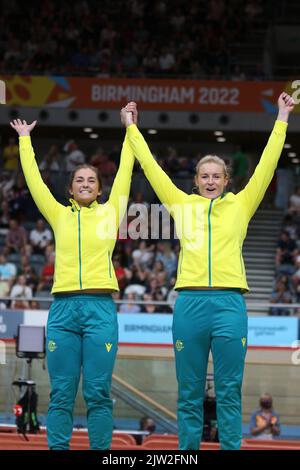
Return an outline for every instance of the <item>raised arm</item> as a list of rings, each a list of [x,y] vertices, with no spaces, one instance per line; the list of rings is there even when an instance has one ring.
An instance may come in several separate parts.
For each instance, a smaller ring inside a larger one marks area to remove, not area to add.
[[[245,209],[248,220],[252,217],[261,202],[268,187],[272,179],[278,163],[281,154],[285,139],[288,120],[290,112],[293,110],[295,104],[293,99],[286,93],[281,93],[278,100],[279,112],[273,130],[253,175],[244,189],[240,192],[237,195]]]
[[[165,205],[167,209],[174,204],[178,204],[183,202],[187,196],[185,192],[177,188],[176,186],[155,160],[144,138],[136,126],[137,120],[137,115],[136,103],[132,102],[127,104],[126,108],[133,113],[133,117],[136,117],[133,121],[128,120],[125,124],[127,128],[126,135],[136,158],[137,158],[141,165],[148,180],[161,202]]]
[[[130,146],[127,136],[125,137],[122,148],[120,162],[118,170],[113,183],[108,203],[113,205],[117,218],[117,224],[119,225],[125,213],[128,201],[130,189],[133,168],[134,162],[134,157],[133,152]]]
[[[37,121],[35,121],[29,124],[24,120],[17,119],[10,123],[11,127],[16,130],[19,136],[19,143],[21,164],[28,188],[38,208],[43,215],[54,229],[60,205],[53,196],[47,186],[43,181],[35,159],[34,151],[31,142],[30,133],[35,126]]]

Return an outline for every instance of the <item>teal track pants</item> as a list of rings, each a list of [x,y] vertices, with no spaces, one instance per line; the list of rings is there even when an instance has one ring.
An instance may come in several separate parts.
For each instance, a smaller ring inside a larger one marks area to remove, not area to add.
[[[217,406],[218,429],[221,449],[239,449],[241,444],[242,432],[241,393],[245,358],[247,346],[247,314],[243,296],[238,290],[182,290],[179,294],[174,308],[173,329],[173,337],[176,365],[176,372],[178,384],[178,410],[179,450],[195,450],[199,448],[203,430],[203,408],[209,352],[212,352],[214,368],[214,378]]]
[[[87,407],[87,421],[91,449],[99,449],[104,450],[110,448],[113,428],[112,403],[110,396],[110,391],[113,369],[117,352],[118,336],[117,316],[114,302],[110,295],[94,295],[81,294],[56,297],[50,309],[47,327],[47,362],[51,386],[50,401],[47,420],[47,434],[49,449],[68,449],[73,429],[73,409],[82,370],[83,380],[83,394]]]

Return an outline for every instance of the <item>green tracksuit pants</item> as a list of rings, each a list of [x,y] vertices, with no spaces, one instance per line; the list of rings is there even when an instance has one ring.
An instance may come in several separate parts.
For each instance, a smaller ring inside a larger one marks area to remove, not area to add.
[[[242,430],[241,393],[245,357],[247,346],[247,314],[243,295],[237,290],[180,290],[174,309],[173,328],[173,337],[176,365],[176,372],[178,384],[178,408],[179,450],[192,450],[199,449],[203,428],[203,403],[205,396],[205,389],[209,352],[212,352],[214,368],[214,378],[217,406],[218,429],[221,449],[239,449],[241,444]]]
[[[68,449],[73,427],[73,409],[82,369],[83,381],[83,394],[87,407],[87,421],[91,449],[110,449],[113,428],[112,407],[112,401],[110,397],[110,389],[118,342],[118,332],[117,317],[115,305],[110,295],[94,295],[80,294],[74,295],[57,296],[50,309],[47,326],[47,362],[51,386],[50,401],[47,420],[47,434],[49,449]]]

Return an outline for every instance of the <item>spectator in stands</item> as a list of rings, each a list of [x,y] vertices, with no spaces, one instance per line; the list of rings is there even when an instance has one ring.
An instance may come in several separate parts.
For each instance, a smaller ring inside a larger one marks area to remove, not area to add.
[[[53,239],[51,231],[47,228],[45,227],[45,223],[43,219],[39,219],[36,223],[36,227],[35,228],[31,230],[29,237],[30,242],[33,248],[33,253],[36,254],[45,254],[45,251],[46,247],[52,240]]]
[[[136,299],[136,294],[133,292],[126,294],[126,303],[120,305],[119,310],[120,313],[138,313],[141,311],[141,307],[136,303],[137,297]]]
[[[287,304],[292,303],[292,297],[291,293],[285,283],[281,281],[277,281],[276,286],[272,294],[270,301],[273,304]],[[290,315],[290,309],[282,307],[271,307],[270,310],[270,315],[276,316],[285,315]]]
[[[96,167],[99,171],[102,177],[112,177],[116,172],[116,166],[114,162],[110,160],[109,160],[108,156],[105,151],[101,148],[99,147],[96,152],[91,158],[90,160],[90,164]]]
[[[140,265],[137,261],[134,261],[131,266],[130,269],[131,273],[130,282],[132,284],[139,284],[145,286],[147,282],[148,274],[149,276],[149,271],[142,267]]]
[[[35,292],[37,287],[38,281],[38,277],[31,263],[30,264],[29,256],[25,255],[21,255],[20,265],[18,271],[18,275],[24,275],[26,279],[26,284],[31,288],[33,292]]]
[[[156,261],[158,262],[162,262],[165,269],[166,270],[168,279],[175,275],[177,267],[177,258],[175,254],[172,250],[171,243],[166,241],[165,241],[158,244],[157,248]]]
[[[300,301],[300,256],[297,256],[295,265],[295,272],[291,278],[292,283],[296,298],[296,302],[299,303]],[[299,313],[299,310],[296,312]]]
[[[15,174],[10,172],[1,171],[0,176],[0,197],[6,200],[9,200],[10,192],[15,183]]]
[[[17,273],[17,269],[14,263],[9,262],[8,263],[7,258],[2,252],[0,255],[0,296],[4,296],[3,297],[7,296],[15,280],[16,275]]]
[[[14,184],[10,190],[8,199],[9,201],[10,209],[13,218],[17,219],[20,223],[27,219],[26,218],[31,207],[31,199],[23,174],[19,173],[16,178]]]
[[[137,211],[139,207],[141,205],[142,205],[149,210],[150,206],[149,202],[146,201],[142,192],[141,191],[137,191],[133,197],[133,200],[129,203],[128,213],[132,207],[133,212],[135,211],[135,207]]]
[[[297,244],[298,232],[299,230],[297,224],[295,223],[291,214],[287,214],[284,218],[283,223],[283,228],[285,232],[288,232],[290,239],[295,240]]]
[[[153,296],[153,299],[159,301],[165,301],[167,293],[167,289],[165,285],[160,282],[156,275],[151,273],[151,275],[149,275],[148,281],[146,289],[146,293],[148,293]]]
[[[67,154],[65,158],[65,163],[66,171],[71,172],[75,170],[77,166],[85,163],[85,156],[83,152],[79,149],[77,143],[73,140],[71,140],[66,143],[64,147],[65,152],[67,152]]]
[[[1,202],[0,217],[0,229],[8,229],[9,227],[9,223],[11,216],[9,205],[6,199],[5,199]]]
[[[39,310],[41,309],[40,304],[37,300],[32,300],[30,303],[29,308],[32,310]]]
[[[173,174],[177,174],[177,172],[179,168],[178,158],[178,154],[177,150],[174,147],[170,146],[167,149],[167,153],[164,164],[164,167],[167,173]]]
[[[23,226],[19,226],[18,222],[14,219],[10,219],[9,224],[9,229],[6,236],[6,247],[7,253],[20,253],[24,252],[27,241],[27,234],[26,230]]]
[[[46,259],[49,259],[50,255],[56,256],[55,255],[55,248],[54,241],[51,242],[50,241],[48,245],[47,245],[45,249],[45,254],[44,252]]]
[[[156,259],[151,272],[156,278],[157,279],[161,276],[163,277],[164,281],[166,281],[167,273],[165,269],[164,263],[160,260],[158,260]]]
[[[150,267],[154,257],[154,250],[155,246],[153,244],[149,245],[148,246],[146,241],[142,240],[139,244],[138,249],[135,249],[132,253],[132,257],[134,262],[137,261],[141,267],[146,268]]]
[[[26,281],[26,277],[23,275],[19,275],[17,279],[17,281],[13,286],[10,292],[10,297],[16,300],[12,300],[11,304],[11,308],[21,309],[25,309],[30,308],[30,302],[21,298],[30,299],[32,298],[32,289],[27,285]]]
[[[37,292],[44,291],[50,291],[53,284],[54,271],[55,265],[55,257],[54,255],[50,255],[45,266],[43,268],[40,277],[40,281],[37,287]]]
[[[208,357],[211,350],[214,357],[215,388],[217,400],[219,437],[222,449],[240,449],[242,433],[241,397],[244,364],[247,346],[247,313],[242,293],[248,290],[241,250],[249,222],[260,204],[276,169],[284,144],[288,119],[295,105],[293,98],[284,92],[278,98],[278,115],[271,135],[253,175],[244,189],[237,194],[225,193],[229,178],[225,162],[217,156],[208,155],[199,162],[194,180],[199,194],[188,195],[176,186],[157,163],[137,127],[137,108],[135,103],[129,103],[125,108],[133,113],[134,118],[124,110],[127,134],[132,151],[141,164],[146,176],[160,200],[170,211],[181,231],[181,250],[176,288],[181,290],[174,307],[173,336],[179,394],[178,403],[179,450],[198,450],[203,430],[203,403]],[[182,221],[188,210],[190,234],[182,233]],[[199,218],[199,207],[206,222],[197,231],[192,230]]]
[[[120,291],[123,292],[127,284],[131,274],[129,269],[121,265],[121,261],[120,256],[116,255],[114,255],[112,260],[115,273],[117,278]]]
[[[248,161],[246,156],[240,145],[237,145],[235,151],[231,156],[233,163],[233,172],[234,188],[236,192],[239,192],[245,185],[247,181],[248,173]]]
[[[3,150],[4,168],[6,170],[11,170],[16,171],[19,167],[19,149],[15,138],[10,136],[9,140],[8,145],[5,146]]]
[[[154,433],[156,429],[156,425],[153,419],[148,416],[144,416],[140,419],[139,426],[139,431],[144,431],[146,435],[135,435],[136,443],[139,445],[141,445],[145,436],[149,435]]]
[[[175,62],[175,58],[173,52],[170,47],[164,46],[163,47],[161,51],[161,54],[159,55],[158,62],[160,70],[164,73],[171,74],[174,70]]]
[[[289,201],[289,205],[288,212],[292,215],[299,216],[300,214],[300,186],[298,187],[297,187],[295,192],[291,195]]]
[[[291,240],[289,233],[286,231],[282,231],[277,246],[275,262],[277,271],[281,273],[292,274],[295,272],[295,261],[298,254],[297,246],[295,240]]]
[[[40,162],[39,167],[40,171],[59,171],[60,169],[60,156],[59,154],[57,145],[52,145],[42,161]]]
[[[268,393],[263,393],[260,398],[259,404],[260,408],[252,414],[250,424],[250,431],[253,438],[263,440],[270,440],[277,436],[279,436],[280,432],[280,420],[279,416],[275,411],[273,407],[273,401],[272,396]]]
[[[154,299],[153,295],[149,293],[145,293],[144,295],[143,293],[143,301],[147,302],[147,304],[143,304],[142,307],[142,312],[152,314],[157,313],[161,313],[164,308],[164,307],[151,303],[151,301],[157,300],[155,299]]]

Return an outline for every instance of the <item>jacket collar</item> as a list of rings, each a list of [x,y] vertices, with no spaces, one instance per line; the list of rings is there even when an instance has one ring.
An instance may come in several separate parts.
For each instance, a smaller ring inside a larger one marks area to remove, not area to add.
[[[81,209],[80,205],[74,199],[70,198],[69,200],[71,204],[71,209],[73,212],[78,211],[82,210]],[[98,204],[97,200],[95,200],[86,208],[93,208],[98,206]]]

